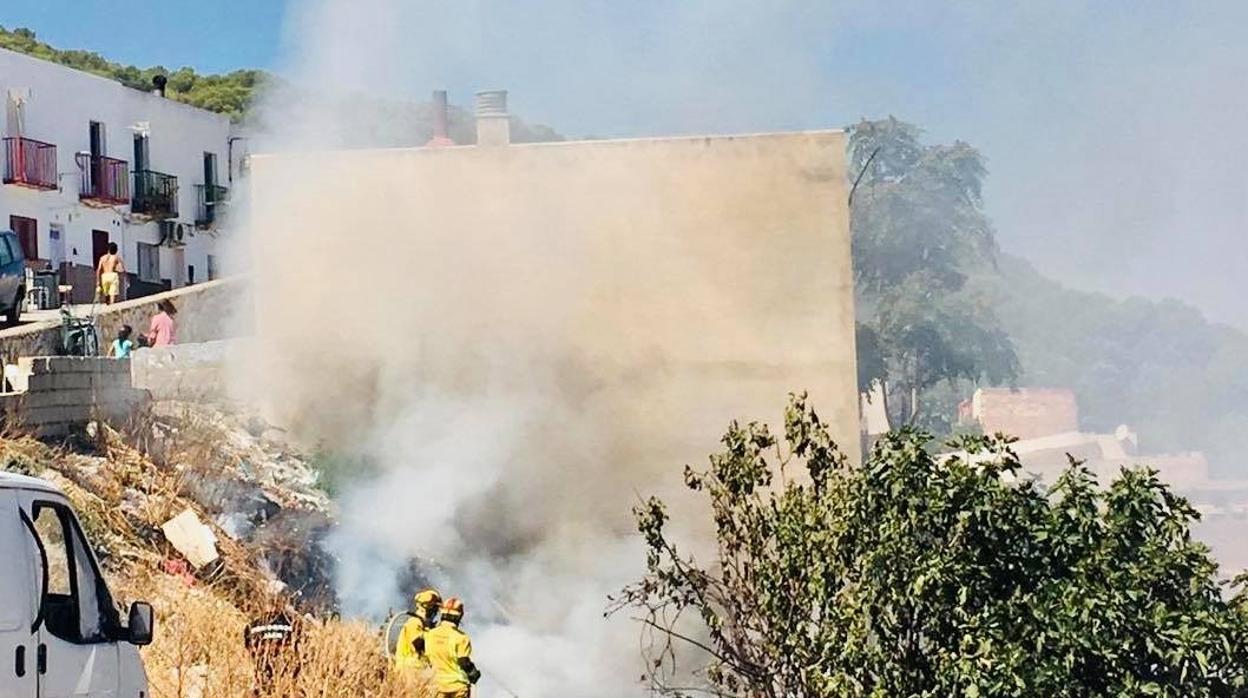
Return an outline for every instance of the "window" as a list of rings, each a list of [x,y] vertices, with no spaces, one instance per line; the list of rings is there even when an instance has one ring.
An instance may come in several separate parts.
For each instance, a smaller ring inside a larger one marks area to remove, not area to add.
[[[50,258],[53,270],[60,270],[62,265],[67,261],[66,252],[66,243],[63,225],[52,224],[49,229],[50,253]]]
[[[36,502],[33,506],[33,527],[41,548],[41,559],[46,560],[47,583],[41,609],[47,630],[58,638],[79,644],[111,641],[120,625],[119,617],[93,558],[88,549],[76,520],[65,505],[49,502]]]
[[[140,280],[147,282],[158,283],[161,279],[159,262],[160,256],[160,249],[158,245],[142,243],[137,243],[137,254],[138,266],[137,273]]]
[[[35,510],[34,524],[38,535],[43,544],[48,569],[47,594],[67,597],[72,595],[72,590],[68,551],[62,523],[54,509],[46,506],[38,506]]]
[[[9,247],[9,241],[17,241],[14,237],[6,234],[0,237],[0,266],[4,266],[12,263],[15,259],[13,252]]]

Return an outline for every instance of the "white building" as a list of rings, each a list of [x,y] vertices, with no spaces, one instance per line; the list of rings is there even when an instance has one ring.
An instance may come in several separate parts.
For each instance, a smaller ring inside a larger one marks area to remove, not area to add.
[[[0,187],[0,229],[10,228],[20,236],[27,257],[40,267],[59,270],[62,284],[72,284],[75,301],[91,300],[94,290],[93,264],[112,242],[117,244],[128,271],[127,298],[215,278],[224,236],[219,226],[232,177],[231,126],[227,117],[167,99],[157,93],[131,89],[111,80],[0,49],[0,99],[4,99],[2,183]]]

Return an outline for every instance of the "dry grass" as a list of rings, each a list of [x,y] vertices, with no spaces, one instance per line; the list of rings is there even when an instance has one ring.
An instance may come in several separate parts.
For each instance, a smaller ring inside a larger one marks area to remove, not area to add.
[[[179,557],[159,532],[159,525],[188,507],[210,522],[202,508],[183,495],[183,480],[216,456],[212,430],[191,427],[181,431],[177,451],[155,459],[143,451],[145,444],[102,426],[91,444],[72,449],[54,447],[18,432],[0,433],[0,468],[40,476],[57,484],[71,500],[94,546],[107,552],[106,576],[118,602],[145,600],[153,604],[157,618],[154,644],[141,649],[153,698],[233,698],[255,695],[253,662],[242,642],[248,621],[272,606],[271,579],[261,572],[253,551],[217,531],[221,562],[196,572],[194,584],[162,571],[162,562]],[[278,676],[264,696],[408,698],[433,695],[419,677],[394,675],[381,649],[380,630],[358,622],[304,616],[298,676]]]
[[[249,615],[208,589],[186,586],[175,577],[157,574],[140,575],[123,586],[125,597],[150,599],[157,610],[157,631],[155,643],[142,650],[153,698],[232,698],[249,695],[253,688],[253,664],[241,641]],[[299,649],[299,675],[278,675],[266,695],[316,697],[369,696],[392,698],[431,695],[419,678],[398,676],[389,671],[388,661],[381,651],[378,630],[356,622],[305,618],[302,642]]]

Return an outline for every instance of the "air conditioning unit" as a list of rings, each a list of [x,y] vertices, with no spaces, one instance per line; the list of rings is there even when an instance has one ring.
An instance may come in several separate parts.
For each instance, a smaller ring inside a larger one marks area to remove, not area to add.
[[[185,241],[188,234],[186,225],[175,221],[160,221],[160,227],[161,239],[159,244],[171,247],[180,247],[185,245]]]

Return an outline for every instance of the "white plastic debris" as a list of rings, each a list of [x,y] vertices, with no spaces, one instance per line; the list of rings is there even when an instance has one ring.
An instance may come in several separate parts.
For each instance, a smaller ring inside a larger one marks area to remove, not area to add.
[[[169,543],[190,562],[193,567],[200,568],[219,559],[219,554],[216,547],[216,537],[212,530],[204,524],[192,510],[187,509],[162,525],[161,529]]]

